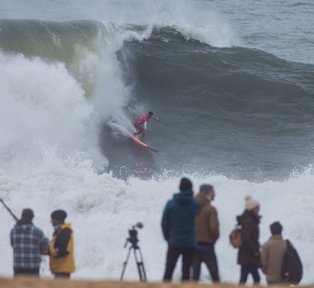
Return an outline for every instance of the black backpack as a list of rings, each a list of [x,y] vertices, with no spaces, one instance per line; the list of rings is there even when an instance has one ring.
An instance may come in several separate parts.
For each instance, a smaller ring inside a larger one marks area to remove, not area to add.
[[[286,281],[291,284],[297,285],[301,281],[303,274],[303,268],[301,260],[298,254],[298,253],[289,240],[286,240],[287,246],[286,250],[284,254],[281,270],[281,273],[282,279]]]

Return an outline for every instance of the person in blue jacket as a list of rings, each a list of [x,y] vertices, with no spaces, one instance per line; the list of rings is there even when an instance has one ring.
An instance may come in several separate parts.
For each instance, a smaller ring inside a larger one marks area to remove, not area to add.
[[[192,182],[185,177],[181,179],[179,187],[180,192],[174,194],[172,199],[167,202],[163,212],[161,225],[164,238],[168,243],[168,249],[166,259],[166,266],[163,281],[172,281],[172,276],[178,259],[182,254],[182,281],[187,281],[191,279],[190,271],[193,259],[193,255],[196,242],[195,219],[200,209],[200,204],[193,198]]]

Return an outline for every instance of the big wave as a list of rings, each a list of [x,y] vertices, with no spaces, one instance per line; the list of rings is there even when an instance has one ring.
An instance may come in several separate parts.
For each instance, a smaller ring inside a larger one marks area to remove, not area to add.
[[[221,46],[233,46],[228,41],[221,44],[204,39],[201,34],[195,36],[178,22],[155,29],[151,25],[117,26],[107,23],[43,23],[22,20],[16,23],[2,21],[1,37],[6,37],[11,41],[1,41],[0,63],[2,67],[0,78],[2,88],[0,122],[2,134],[0,145],[1,150],[0,195],[18,216],[23,208],[30,207],[35,210],[35,223],[50,236],[49,212],[61,207],[67,211],[75,231],[77,270],[75,278],[119,278],[126,252],[123,246],[129,228],[137,221],[143,221],[144,229],[139,231],[139,236],[149,280],[159,280],[162,276],[166,246],[161,236],[160,218],[164,203],[176,191],[179,178],[185,174],[192,179],[195,189],[204,182],[209,182],[216,186],[217,196],[215,203],[218,209],[221,225],[221,238],[216,246],[223,281],[238,282],[238,269],[235,263],[235,250],[228,246],[227,236],[234,224],[236,215],[242,212],[244,195],[251,192],[262,204],[262,242],[269,236],[268,226],[272,221],[279,220],[283,223],[285,236],[291,239],[299,250],[305,265],[310,272],[312,265],[309,254],[312,236],[308,229],[313,211],[309,204],[312,198],[313,174],[311,168],[301,173],[288,176],[284,180],[248,181],[245,176],[233,177],[225,171],[229,165],[219,159],[221,167],[217,173],[204,157],[202,163],[199,156],[194,158],[196,148],[179,136],[185,133],[175,131],[182,117],[173,117],[174,126],[162,124],[155,129],[164,137],[154,142],[165,149],[160,158],[150,155],[142,158],[142,151],[129,161],[133,165],[135,158],[145,159],[155,169],[158,164],[160,169],[146,177],[135,177],[130,174],[124,181],[112,172],[104,172],[104,168],[115,164],[110,161],[120,146],[127,147],[126,136],[132,128],[132,117],[148,109],[153,102],[157,110],[169,113],[165,104],[176,100],[176,96],[182,95],[182,105],[177,104],[179,116],[193,107],[188,96],[192,92],[181,90],[182,78],[175,80],[177,51],[160,56],[170,60],[161,68],[162,73],[152,72],[150,82],[145,79],[145,58],[135,53],[138,47],[144,55],[153,56],[160,46],[166,51],[170,44],[178,45],[186,60],[184,68],[193,68],[193,63],[204,64],[203,75],[209,75],[205,62],[230,82],[240,75],[232,69],[238,70],[243,59],[247,62],[245,74],[250,71],[258,83],[263,83],[263,76],[252,72],[257,63],[273,72],[279,70],[283,75],[271,88],[282,87],[287,92],[291,79],[298,80],[292,85],[296,90],[300,88],[305,95],[303,99],[310,99],[312,94],[311,83],[299,81],[300,75],[312,75],[311,66],[298,66],[305,74],[283,73],[285,68],[295,66],[263,52],[239,48],[217,49]],[[202,115],[201,130],[189,136],[193,143],[204,141],[199,150],[208,148],[208,139],[201,138],[208,127],[207,115],[200,107],[221,109],[226,110],[229,99],[222,102],[218,92],[206,105],[207,99],[196,93],[202,99],[190,115]],[[14,223],[5,209],[0,209],[3,226],[0,235],[0,246],[3,253],[0,269],[4,275],[12,275],[12,253],[8,239],[9,232]],[[165,75],[170,75],[171,98],[158,98],[154,95],[168,96],[164,90],[156,91],[150,90]],[[210,155],[214,160],[226,143],[217,141]],[[137,268],[130,263],[126,275],[128,279],[137,279]],[[15,45],[20,28],[27,34],[22,45]],[[239,121],[246,111],[245,105],[239,105],[239,117],[229,123]],[[48,265],[45,260],[41,273],[46,276],[50,275]],[[133,170],[142,170],[143,161],[132,166]],[[306,270],[304,282],[309,283],[313,280]],[[189,131],[189,122],[184,122],[182,130]],[[219,128],[222,134],[228,134],[227,126]],[[187,77],[186,85],[192,87],[191,77]],[[232,86],[227,94],[232,93],[237,86]],[[182,156],[191,154],[187,162]],[[131,63],[139,63],[139,70]],[[120,165],[124,155],[116,162]],[[164,141],[170,141],[170,145],[165,145]],[[179,142],[184,146],[172,145]],[[279,86],[282,81],[288,85]],[[174,277],[179,279],[179,271]],[[227,67],[227,74],[222,72]]]

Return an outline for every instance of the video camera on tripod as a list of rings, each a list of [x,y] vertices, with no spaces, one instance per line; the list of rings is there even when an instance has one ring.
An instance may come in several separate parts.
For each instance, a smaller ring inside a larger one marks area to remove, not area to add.
[[[137,232],[136,228],[142,229],[143,228],[143,224],[140,222],[139,222],[134,225],[131,227],[133,228],[128,231],[129,232],[129,236],[126,240],[124,247],[126,248],[128,242],[129,242],[134,246],[136,246],[139,240],[137,236],[138,234],[138,230]]]
[[[123,268],[120,279],[122,282],[126,268],[129,258],[132,249],[133,251],[136,262],[138,270],[140,281],[147,281],[145,269],[142,255],[141,250],[138,244],[139,240],[137,234],[138,236],[138,232],[136,228],[142,229],[144,225],[140,222],[139,222],[132,226],[132,228],[128,230],[129,236],[126,240],[124,247],[126,248],[129,241],[131,245],[127,254],[126,259],[123,264]]]

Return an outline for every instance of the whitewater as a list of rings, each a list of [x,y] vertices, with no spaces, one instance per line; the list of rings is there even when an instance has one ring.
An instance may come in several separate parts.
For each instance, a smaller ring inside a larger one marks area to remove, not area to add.
[[[218,210],[221,232],[216,248],[221,279],[225,282],[238,283],[240,267],[236,265],[236,251],[228,244],[228,236],[235,223],[235,217],[243,212],[244,198],[248,193],[261,202],[261,244],[270,237],[269,226],[273,221],[280,221],[284,227],[284,237],[289,238],[298,250],[304,265],[304,284],[313,283],[314,277],[311,273],[314,263],[311,256],[313,235],[311,218],[314,212],[312,203],[314,179],[310,155],[312,151],[310,129],[300,132],[308,141],[306,149],[300,144],[295,145],[298,152],[291,162],[279,162],[260,167],[261,171],[247,163],[229,168],[229,157],[244,148],[233,142],[234,150],[222,150],[226,143],[219,139],[215,148],[208,148],[210,142],[201,139],[209,124],[199,121],[200,133],[189,134],[194,141],[185,143],[181,135],[187,132],[181,127],[183,115],[190,119],[186,108],[168,100],[151,97],[161,87],[175,97],[183,94],[174,80],[163,86],[158,82],[143,82],[144,76],[154,69],[152,64],[142,75],[133,72],[137,66],[144,67],[145,61],[131,62],[136,58],[130,51],[140,48],[144,57],[152,45],[157,51],[167,43],[179,43],[176,50],[167,52],[176,64],[178,55],[186,55],[185,43],[191,44],[200,53],[191,55],[196,58],[206,54],[210,59],[218,51],[227,56],[222,61],[232,73],[236,57],[245,54],[248,59],[262,55],[263,65],[269,61],[285,68],[297,66],[296,71],[302,70],[311,80],[314,58],[308,45],[311,39],[304,40],[304,49],[299,54],[276,38],[282,32],[278,26],[267,39],[265,30],[250,24],[257,10],[261,20],[273,7],[267,9],[267,3],[252,12],[253,6],[247,5],[246,16],[241,16],[244,7],[232,7],[231,3],[222,5],[215,1],[136,1],[131,5],[126,1],[45,1],[1,1],[0,26],[0,164],[0,196],[16,215],[20,216],[22,208],[32,208],[35,214],[34,223],[51,238],[50,213],[56,209],[65,209],[68,214],[67,221],[73,225],[77,271],[72,276],[77,279],[119,279],[128,249],[124,246],[130,227],[140,221],[144,226],[138,233],[148,280],[160,281],[163,275],[167,245],[162,236],[160,225],[162,210],[167,200],[177,191],[180,178],[185,175],[193,181],[195,193],[203,182],[213,184],[217,195],[214,204]],[[152,123],[148,138],[161,152],[155,154],[137,149],[127,139],[133,128],[132,123],[136,115],[150,110],[152,106],[158,107],[161,123]],[[9,240],[9,233],[15,221],[4,208],[0,207],[1,226],[0,237],[1,258],[0,271],[1,276],[12,276],[12,251]],[[284,89],[302,90],[307,100],[312,99],[313,87],[307,82],[299,82],[286,73],[269,91],[285,82]],[[131,256],[124,279],[138,280],[137,268]],[[287,1],[285,7],[301,7],[299,16],[306,16],[307,10],[314,9],[310,1],[304,1],[305,9],[294,1]],[[51,277],[48,261],[44,256],[41,271],[42,276]],[[249,114],[244,108],[239,110],[239,118],[224,120],[237,123]],[[266,158],[268,153],[285,153],[283,148],[271,147],[272,152],[264,151],[260,158]],[[204,151],[211,149],[211,158],[202,159],[202,155],[194,154],[197,149]],[[310,127],[312,123],[304,112],[300,126]],[[161,67],[166,75],[178,75],[168,65]],[[230,132],[228,124],[221,124],[219,129],[224,136]],[[172,125],[167,118],[170,106],[174,108]],[[297,32],[293,30],[290,37],[286,34],[283,41],[292,41]],[[204,282],[210,281],[204,266],[201,277]],[[246,157],[255,157],[261,151],[257,148]],[[180,271],[178,266],[173,279],[180,281]],[[232,63],[226,61],[229,54],[236,55]],[[269,178],[267,168],[279,174]],[[297,157],[301,159],[298,168],[292,165]],[[307,26],[300,32],[301,38],[308,33]],[[264,81],[267,77],[256,72],[255,76]],[[288,15],[285,10],[281,19],[286,23]],[[262,132],[250,141],[259,142]],[[188,102],[187,106],[199,117],[196,111]],[[188,132],[189,128],[189,121],[184,124]],[[307,109],[302,106],[296,114]],[[206,164],[222,168],[213,169]],[[188,99],[181,97],[183,104]],[[182,141],[176,144],[176,137]]]

